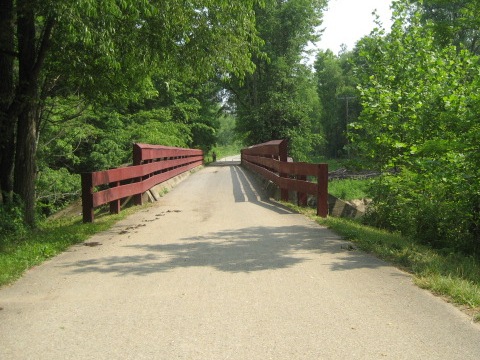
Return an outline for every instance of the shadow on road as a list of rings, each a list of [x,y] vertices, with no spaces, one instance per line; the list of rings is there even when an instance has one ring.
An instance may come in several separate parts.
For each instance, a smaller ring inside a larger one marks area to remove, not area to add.
[[[295,212],[277,203],[272,203],[261,185],[251,174],[247,172],[240,166],[232,166],[230,169],[231,173],[233,193],[235,202],[249,202],[263,207],[280,214],[293,214]]]
[[[358,268],[375,268],[385,266],[383,262],[358,251],[349,251],[345,250],[348,243],[334,236],[326,229],[303,226],[281,226],[279,227],[254,227],[216,232],[201,236],[182,239],[178,242],[152,245],[146,244],[130,245],[125,247],[134,250],[134,254],[126,256],[112,256],[82,261],[64,265],[70,268],[73,273],[82,273],[91,272],[115,274],[119,276],[143,276],[155,273],[167,272],[178,268],[201,267],[211,267],[223,272],[238,273],[247,273],[265,270],[275,270],[289,268],[306,261],[318,261],[320,266],[327,266],[334,271],[340,271]],[[329,256],[324,258],[317,254],[340,254],[333,258]]]

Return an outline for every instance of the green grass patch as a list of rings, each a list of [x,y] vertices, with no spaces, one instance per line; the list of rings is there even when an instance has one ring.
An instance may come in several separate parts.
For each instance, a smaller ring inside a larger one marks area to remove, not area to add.
[[[340,180],[333,180],[329,182],[328,188],[328,192],[332,195],[343,200],[348,200],[368,198],[369,196],[368,190],[372,180],[366,179],[359,180],[355,179],[342,179]]]
[[[141,207],[132,207],[124,210],[118,215],[101,214],[97,214],[94,223],[83,224],[80,216],[55,220],[46,220],[40,223],[37,229],[30,231],[23,235],[14,237],[4,238],[0,240],[0,286],[11,283],[17,279],[27,270],[64,251],[72,245],[83,242],[95,234],[108,229],[113,226],[116,222],[137,210]]]
[[[330,171],[334,171],[341,168],[344,168],[345,166],[342,160],[336,159],[329,159],[325,157],[321,156],[315,156],[310,158],[308,162],[315,163],[327,163],[328,165],[328,170]]]
[[[468,309],[476,321],[480,321],[480,262],[477,258],[458,253],[452,253],[436,250],[411,240],[400,235],[364,225],[354,220],[330,217],[325,219],[315,217],[316,222],[330,228],[343,237],[351,241],[360,249],[372,254],[414,275],[415,283],[420,287],[428,290],[437,295],[444,297],[449,301]],[[289,204],[289,206],[306,215],[314,217],[314,210],[301,208]]]
[[[212,151],[206,155],[206,161],[207,163],[211,162],[212,158],[212,154],[214,151],[217,155],[217,159],[221,159],[225,157],[230,156],[239,155],[241,151],[241,150],[244,146],[241,143],[237,142],[232,144],[224,146],[218,146],[212,149]]]

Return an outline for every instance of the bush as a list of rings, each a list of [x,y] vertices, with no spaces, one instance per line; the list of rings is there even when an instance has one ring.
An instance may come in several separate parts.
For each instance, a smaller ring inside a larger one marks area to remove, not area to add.
[[[38,208],[42,215],[46,215],[47,216],[62,208],[65,204],[77,198],[81,191],[81,178],[79,174],[71,174],[66,168],[62,168],[55,170],[45,166],[38,174],[36,185],[37,199]]]
[[[461,161],[457,162],[433,161],[422,163],[423,172],[418,168],[413,171],[403,169],[399,175],[384,175],[373,183],[370,191],[373,196],[373,203],[365,217],[365,222],[378,227],[396,231],[433,247],[475,254],[480,257],[480,206],[479,185],[468,171],[468,166]]]
[[[27,232],[27,228],[24,223],[23,218],[23,210],[22,205],[15,201],[12,203],[4,204],[0,204],[0,251],[2,250],[3,246],[5,246],[11,237],[23,236]]]

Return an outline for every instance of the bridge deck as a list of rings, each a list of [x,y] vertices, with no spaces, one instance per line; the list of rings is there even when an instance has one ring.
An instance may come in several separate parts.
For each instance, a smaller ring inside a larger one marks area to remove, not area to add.
[[[96,235],[88,241],[102,244],[94,247],[75,246],[69,251],[30,271],[14,285],[0,290],[0,359],[321,359],[478,359],[480,352],[480,329],[453,306],[412,285],[411,277],[362,252],[346,250],[347,243],[328,230],[267,200],[253,178],[238,165],[224,166],[219,162],[192,175],[155,204],[120,222],[112,230]]]

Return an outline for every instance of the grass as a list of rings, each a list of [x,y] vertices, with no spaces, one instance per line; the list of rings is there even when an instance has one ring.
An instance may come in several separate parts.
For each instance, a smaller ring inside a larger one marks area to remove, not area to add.
[[[347,201],[355,199],[363,199],[369,197],[368,190],[372,180],[364,179],[360,180],[352,179],[344,179],[340,180],[333,180],[329,182],[328,188],[328,192],[332,195],[336,197]]]
[[[206,157],[211,160],[213,150],[217,155],[217,159],[221,159],[228,156],[238,155],[240,154],[240,150],[244,147],[241,143],[237,142],[226,146],[218,146],[213,149],[212,150]]]
[[[337,180],[333,180],[329,182],[329,193],[334,196],[343,200],[349,201],[349,200],[369,198],[368,189],[372,181],[369,179],[341,179]],[[316,163],[327,163],[329,171],[334,171],[338,169],[345,168],[350,160],[340,159],[330,159],[320,156],[318,156],[311,159],[311,162]]]
[[[354,220],[330,217],[326,219],[315,217],[313,209],[306,209],[288,204],[286,205],[299,212],[314,218],[320,224],[330,228],[343,237],[351,241],[360,249],[366,252],[374,254],[378,257],[412,274],[415,282],[418,286],[444,298],[448,301],[460,306],[473,317],[474,321],[480,322],[480,261],[472,256],[455,253],[445,253],[417,243],[398,234],[366,226]]]
[[[329,159],[322,156],[314,156],[313,158],[312,156],[308,162],[315,163],[327,163],[328,165],[328,170],[330,171],[334,171],[341,168],[344,168],[345,166],[342,160],[336,159]]]
[[[138,207],[124,209],[119,215],[97,214],[94,223],[83,224],[81,216],[66,218],[55,220],[47,220],[40,223],[37,229],[33,230],[22,236],[12,237],[0,241],[0,286],[6,285],[11,283],[17,279],[27,270],[64,251],[72,245],[83,242],[93,235],[101,231],[107,230],[117,222],[138,209]]]

